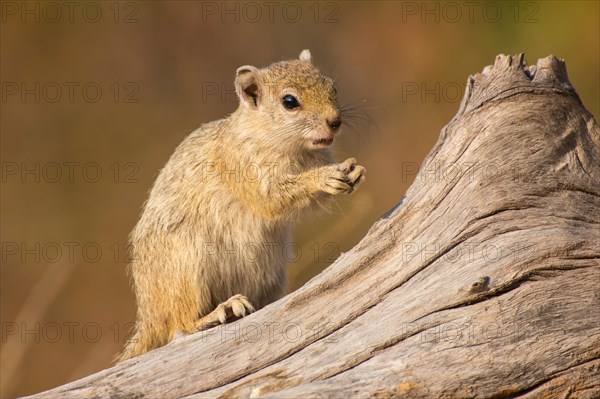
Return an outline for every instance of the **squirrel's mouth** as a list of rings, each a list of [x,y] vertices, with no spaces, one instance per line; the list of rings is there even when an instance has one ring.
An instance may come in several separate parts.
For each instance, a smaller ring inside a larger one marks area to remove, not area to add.
[[[333,138],[319,138],[321,139],[314,140],[312,143],[313,145],[318,146],[328,146],[332,144],[333,142]]]

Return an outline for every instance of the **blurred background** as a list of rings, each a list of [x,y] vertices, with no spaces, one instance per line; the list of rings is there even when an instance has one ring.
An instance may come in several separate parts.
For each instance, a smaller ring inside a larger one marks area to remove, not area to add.
[[[551,53],[566,60],[569,77],[587,109],[599,118],[599,10],[598,1],[570,2],[264,2],[38,2],[2,1],[0,34],[2,98],[0,111],[2,174],[1,207],[1,397],[10,397],[38,392],[85,376],[110,366],[112,358],[122,347],[135,315],[135,305],[127,272],[127,239],[157,173],[183,138],[202,123],[221,118],[234,111],[238,104],[232,88],[235,69],[242,65],[265,66],[274,61],[297,57],[301,50],[308,47],[323,72],[337,79],[341,105],[356,104],[374,121],[346,129],[335,145],[338,160],[354,155],[367,169],[367,183],[351,196],[341,198],[333,211],[304,221],[295,228],[296,252],[289,265],[290,291],[298,288],[358,242],[372,224],[400,200],[439,134],[458,109],[467,77],[492,64],[496,55],[524,52],[529,64]]]

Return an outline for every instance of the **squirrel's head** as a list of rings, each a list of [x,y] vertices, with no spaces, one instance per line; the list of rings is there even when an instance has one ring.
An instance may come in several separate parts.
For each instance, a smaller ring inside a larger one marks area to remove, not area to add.
[[[238,68],[235,83],[236,90],[240,103],[240,110],[245,114],[249,113],[253,115],[252,120],[257,122],[258,128],[275,130],[269,139],[280,141],[279,145],[291,144],[298,148],[303,148],[311,150],[323,149],[332,145],[335,134],[339,132],[342,122],[336,96],[336,89],[332,79],[322,75],[312,63],[310,50],[303,50],[298,60],[277,62],[263,69],[258,69],[252,66],[243,66]]]

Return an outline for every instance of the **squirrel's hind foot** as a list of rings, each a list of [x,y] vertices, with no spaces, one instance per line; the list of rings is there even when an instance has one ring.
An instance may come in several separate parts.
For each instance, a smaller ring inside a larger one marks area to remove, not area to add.
[[[221,324],[225,324],[229,321],[233,321],[243,317],[255,311],[253,306],[244,295],[237,294],[233,296],[226,301],[218,305],[212,312],[198,320],[196,323],[196,327],[199,331],[214,327]]]

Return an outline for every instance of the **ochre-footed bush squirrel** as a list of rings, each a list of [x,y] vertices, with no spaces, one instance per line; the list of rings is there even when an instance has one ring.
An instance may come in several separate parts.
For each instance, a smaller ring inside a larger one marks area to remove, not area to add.
[[[227,118],[204,124],[183,140],[159,174],[151,190],[140,219],[131,234],[132,254],[131,270],[137,303],[137,318],[133,334],[117,360],[121,361],[166,344],[178,333],[187,333],[212,327],[243,316],[276,300],[284,294],[286,282],[286,245],[290,240],[290,226],[302,211],[321,206],[335,195],[352,192],[363,179],[364,169],[351,158],[341,163],[334,163],[330,148],[342,122],[333,80],[324,76],[313,66],[309,50],[303,50],[298,60],[277,62],[263,69],[248,66],[238,67],[235,85],[240,107]]]

